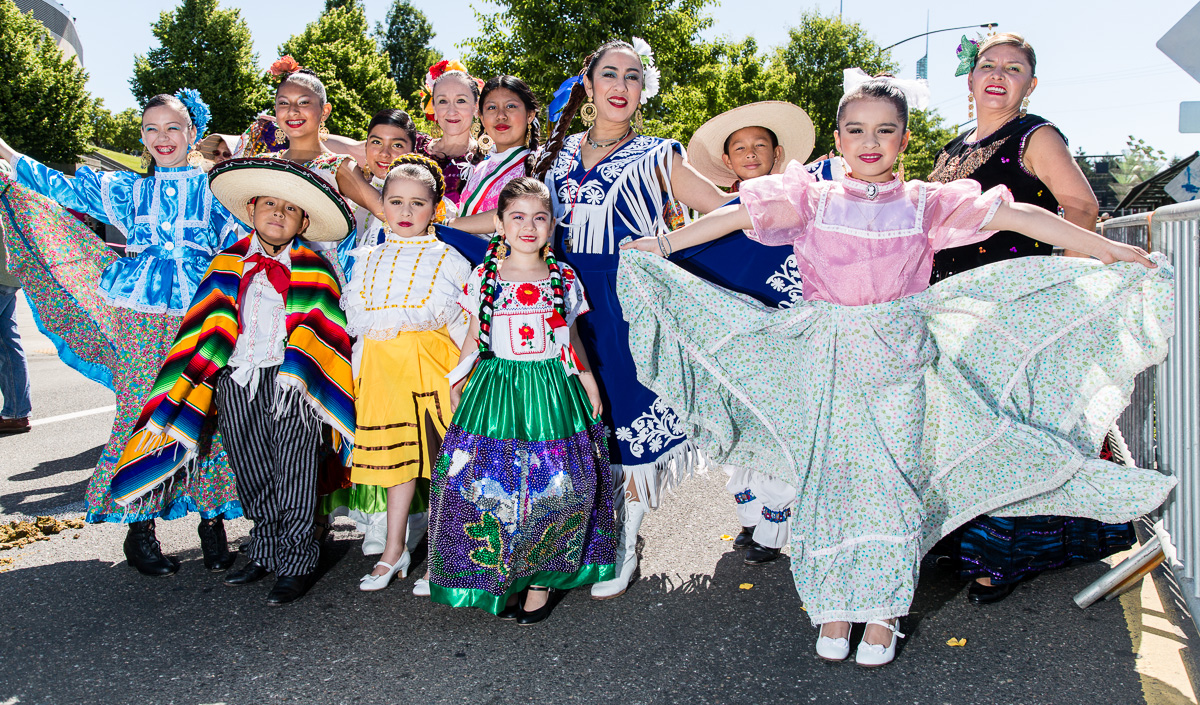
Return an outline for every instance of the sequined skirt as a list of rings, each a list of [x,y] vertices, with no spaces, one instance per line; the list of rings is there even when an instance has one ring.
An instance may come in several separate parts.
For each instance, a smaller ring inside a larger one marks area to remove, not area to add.
[[[590,416],[590,405],[578,378],[567,377],[558,359],[530,362],[490,358],[481,360],[466,387],[433,473],[430,500],[430,579],[432,600],[453,606],[475,606],[495,614],[504,608],[508,596],[532,584],[568,589],[614,577],[615,532],[612,486],[604,427]]]

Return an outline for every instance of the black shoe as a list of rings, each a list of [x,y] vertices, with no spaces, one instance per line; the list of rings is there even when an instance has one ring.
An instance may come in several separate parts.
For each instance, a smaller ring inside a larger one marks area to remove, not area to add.
[[[523,603],[527,594],[527,590],[523,590],[516,595],[516,601],[502,609],[496,616],[502,620],[513,620],[517,619],[522,610]]]
[[[236,562],[237,554],[229,551],[227,538],[223,522],[223,518],[218,516],[210,520],[201,520],[198,526],[198,533],[203,554],[204,567],[213,572],[225,572]]]
[[[266,601],[268,606],[280,606],[297,600],[305,595],[313,583],[311,574],[297,576],[279,576]]]
[[[755,527],[743,527],[740,533],[735,538],[733,542],[733,548],[738,549],[747,549],[755,545],[753,539],[753,535]]]
[[[260,580],[272,572],[252,559],[243,567],[236,571],[229,573],[224,580],[224,584],[232,586],[246,585]]]
[[[756,543],[748,549],[744,557],[744,563],[747,565],[762,565],[774,561],[780,556],[781,548],[771,548],[765,547]]]
[[[546,619],[565,595],[567,591],[554,588],[549,588],[538,586],[530,586],[527,591],[534,592],[542,592],[549,591],[547,602],[541,607],[533,611],[526,611],[523,606],[523,602],[516,620],[519,625],[533,625]]]
[[[172,575],[178,570],[180,564],[176,558],[163,555],[155,533],[155,528],[153,519],[130,523],[127,535],[124,541],[124,553],[130,566],[136,568],[141,574],[153,577],[164,577]]]
[[[969,587],[967,598],[971,604],[979,605],[990,604],[1001,601],[1013,592],[1017,584],[1016,582],[999,585],[984,585],[974,580]]]

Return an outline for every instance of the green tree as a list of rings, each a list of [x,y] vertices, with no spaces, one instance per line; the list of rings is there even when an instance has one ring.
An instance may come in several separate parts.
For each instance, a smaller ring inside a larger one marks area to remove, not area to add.
[[[130,82],[133,94],[143,104],[152,96],[163,93],[172,94],[184,87],[197,89],[211,108],[213,116],[208,128],[212,132],[239,134],[252,122],[257,112],[268,105],[270,94],[260,77],[249,28],[237,9],[221,9],[217,0],[184,0],[176,9],[161,13],[151,30],[161,45],[135,57],[134,75]]]
[[[1142,139],[1129,135],[1126,146],[1121,155],[1111,166],[1112,175],[1116,182],[1111,186],[1118,199],[1123,199],[1134,187],[1153,176],[1167,165],[1167,157],[1164,151],[1155,149]]]
[[[870,75],[898,70],[889,52],[881,52],[879,46],[858,23],[846,21],[838,16],[825,16],[813,11],[802,13],[799,27],[790,29],[788,43],[777,51],[773,59],[775,65],[791,74],[793,80],[790,93],[786,99],[802,107],[813,120],[816,133],[815,154],[826,153],[833,149],[837,106],[843,94],[843,69],[859,67]]]
[[[140,112],[132,107],[114,114],[105,107],[102,99],[97,99],[94,107],[93,120],[93,142],[96,146],[130,154],[139,154],[143,146],[141,142],[141,121]]]
[[[323,81],[332,110],[326,125],[331,132],[359,139],[365,138],[367,125],[375,112],[400,105],[395,83],[388,75],[388,58],[368,33],[368,25],[361,0],[347,0],[343,7],[335,7],[323,13],[318,20],[310,24],[300,33],[289,38],[279,49],[281,55],[290,55],[303,66],[313,70]]]
[[[93,101],[85,88],[87,73],[72,59],[65,58],[46,28],[29,14],[22,14],[12,0],[0,0],[0,106],[0,135],[16,149],[43,161],[56,162],[73,162],[85,149],[92,132]]]
[[[926,179],[935,165],[937,152],[957,135],[955,128],[945,126],[942,118],[937,111],[911,110],[909,118],[910,142],[903,158],[906,179]]]
[[[712,25],[712,19],[702,11],[715,0],[628,0],[622,3],[598,3],[593,0],[498,0],[499,12],[490,14],[474,10],[481,34],[463,43],[469,52],[463,60],[475,75],[485,78],[505,72],[521,77],[546,104],[563,79],[577,73],[585,57],[598,46],[612,39],[630,40],[633,35],[645,39],[655,51],[656,66],[660,69],[662,93],[647,105],[646,118],[658,118],[664,96],[677,83],[690,82],[696,73],[714,62],[714,46],[701,41],[700,33]]]
[[[408,0],[393,0],[386,19],[386,23],[376,23],[376,37],[389,59],[389,74],[396,84],[399,94],[409,107],[419,103],[417,93],[422,89],[428,68],[439,60],[439,54],[430,45],[431,40],[436,36],[427,17]]]

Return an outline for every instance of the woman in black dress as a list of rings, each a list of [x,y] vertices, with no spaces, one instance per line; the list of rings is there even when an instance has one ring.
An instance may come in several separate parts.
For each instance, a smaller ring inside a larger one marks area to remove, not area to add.
[[[1069,152],[1064,136],[1050,121],[1026,112],[1030,96],[1037,84],[1035,51],[1019,34],[996,34],[976,46],[965,41],[960,51],[960,73],[968,73],[969,99],[978,109],[978,125],[955,138],[940,151],[930,181],[945,182],[961,178],[975,179],[985,189],[1001,183],[1009,187],[1015,200],[1056,211],[1072,223],[1092,230],[1099,210],[1093,191]],[[1006,517],[977,516],[941,545],[956,556],[961,577],[974,579],[967,597],[974,604],[985,604],[1005,599],[1018,583],[1048,569],[1099,559],[1128,548],[1135,540],[1132,524],[1109,525],[1090,519],[1058,516]],[[964,271],[1010,258],[1053,254],[1050,247],[1014,232],[1001,231],[982,243],[939,251],[935,256],[933,281]]]

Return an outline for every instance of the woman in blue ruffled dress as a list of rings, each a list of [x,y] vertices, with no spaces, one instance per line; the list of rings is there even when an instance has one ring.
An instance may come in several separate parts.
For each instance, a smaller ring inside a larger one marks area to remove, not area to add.
[[[6,226],[10,269],[21,279],[41,328],[53,340],[64,362],[117,393],[117,409],[110,437],[95,468],[86,493],[87,521],[128,523],[129,529],[123,548],[129,564],[148,576],[168,576],[178,571],[179,561],[163,554],[155,535],[154,520],[200,513],[199,535],[207,569],[225,571],[237,557],[228,551],[223,519],[243,515],[227,458],[216,433],[187,480],[125,508],[114,503],[108,487],[118,459],[200,281],[215,254],[242,237],[237,222],[212,195],[197,152],[189,158],[208,124],[208,108],[196,91],[187,89],[175,94],[151,97],[142,116],[142,140],[155,168],[146,178],[134,172],[98,173],[82,166],[73,179],[14,150],[0,139],[0,156],[15,168],[16,182],[4,176],[1,218]],[[127,238],[126,257],[118,257],[64,208],[84,212],[121,230]]]

